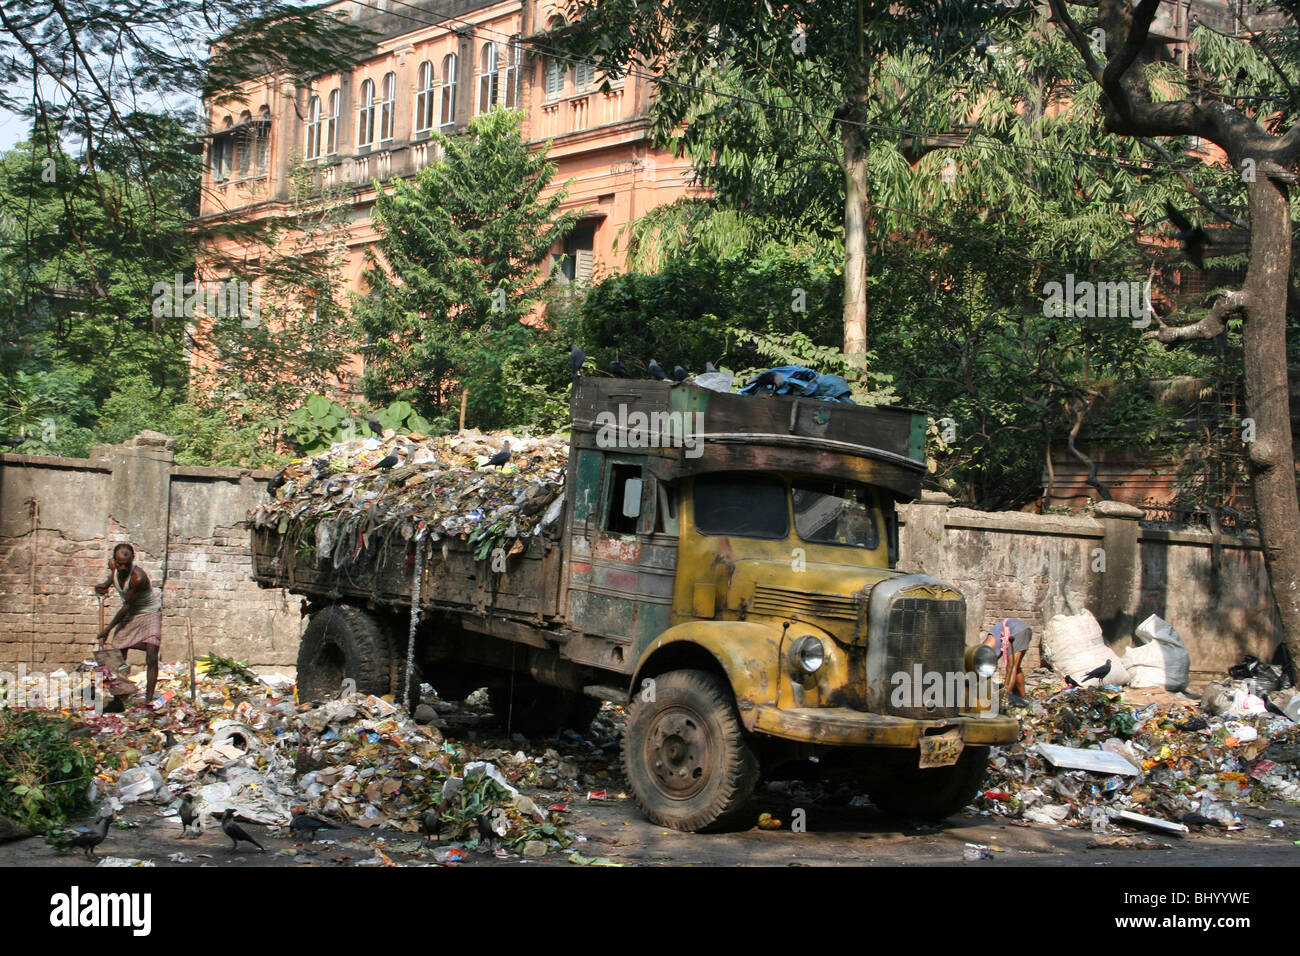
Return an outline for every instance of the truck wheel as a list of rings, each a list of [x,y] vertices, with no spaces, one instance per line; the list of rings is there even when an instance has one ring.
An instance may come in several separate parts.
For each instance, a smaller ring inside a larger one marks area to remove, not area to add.
[[[601,701],[570,691],[516,678],[513,693],[509,684],[491,684],[488,689],[493,711],[502,722],[508,722],[509,729],[523,734],[527,737],[544,737],[553,736],[566,729],[585,733],[601,706]]]
[[[375,619],[361,609],[339,604],[324,608],[312,616],[300,643],[297,662],[298,696],[301,702],[338,698],[344,679],[355,680],[357,693],[383,695],[390,691],[390,645]]]
[[[964,750],[956,763],[948,767],[922,769],[916,766],[916,753],[908,750],[909,764],[901,763],[868,790],[871,799],[881,810],[890,815],[931,820],[941,820],[959,811],[969,804],[980,790],[987,773],[990,747],[969,747]]]
[[[623,746],[624,769],[637,804],[652,822],[674,829],[689,831],[720,830],[735,826],[744,813],[759,776],[759,763],[747,742],[728,687],[715,675],[701,670],[676,670],[657,676],[655,700],[645,701],[638,694],[630,704]]]

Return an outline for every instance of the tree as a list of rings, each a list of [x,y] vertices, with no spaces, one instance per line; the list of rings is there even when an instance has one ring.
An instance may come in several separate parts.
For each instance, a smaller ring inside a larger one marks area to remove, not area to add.
[[[1162,320],[1147,334],[1156,341],[1169,344],[1223,336],[1231,319],[1242,321],[1243,359],[1247,410],[1255,427],[1248,449],[1261,541],[1271,586],[1292,656],[1300,656],[1300,515],[1290,417],[1287,360],[1287,301],[1297,302],[1292,287],[1294,256],[1290,187],[1296,180],[1300,154],[1300,95],[1294,85],[1300,8],[1292,3],[1279,5],[1272,13],[1277,20],[1265,33],[1240,24],[1234,39],[1239,69],[1226,75],[1213,68],[1230,64],[1228,57],[1196,56],[1201,75],[1192,89],[1187,81],[1180,88],[1153,87],[1143,58],[1161,0],[1097,0],[1095,25],[1105,42],[1098,45],[1091,30],[1060,0],[1049,0],[1053,14],[1103,95],[1100,104],[1108,131],[1121,136],[1178,142],[1178,137],[1201,137],[1221,148],[1247,197],[1247,215],[1233,218],[1196,189],[1190,193],[1210,215],[1236,220],[1249,230],[1249,261],[1241,289],[1224,292],[1207,315],[1189,324],[1173,325]],[[1189,244],[1203,239],[1204,234],[1183,236]]]
[[[889,98],[878,71],[884,62],[905,52],[926,52],[935,71],[908,83],[909,91],[922,90],[956,62],[975,57],[975,47],[995,18],[1013,15],[1018,8],[990,2],[895,3],[888,0],[854,0],[830,4],[810,0],[760,6],[712,0],[646,4],[635,0],[573,0],[569,7],[571,25],[558,28],[546,41],[580,57],[593,57],[610,76],[644,65],[656,78],[656,123],[660,136],[696,157],[705,184],[739,196],[752,182],[771,176],[795,187],[788,195],[798,207],[798,183],[814,183],[821,174],[816,165],[830,158],[837,167],[843,188],[840,231],[845,265],[842,310],[845,354],[860,364],[867,350],[868,235],[870,230],[869,158],[878,139],[903,137],[892,130],[909,96]],[[709,164],[708,155],[722,155],[717,169]],[[724,95],[737,89],[748,91],[744,98]],[[741,158],[738,163],[727,163],[728,154]]]
[[[377,195],[373,217],[380,238],[368,254],[368,294],[355,298],[352,311],[364,340],[364,393],[373,402],[405,398],[428,417],[449,417],[462,387],[467,390],[470,421],[478,427],[492,427],[505,421],[508,398],[503,366],[509,358],[536,346],[542,337],[534,311],[550,284],[544,266],[552,247],[563,240],[577,220],[578,212],[560,213],[564,192],[540,199],[556,170],[543,151],[531,152],[520,135],[520,118],[516,111],[498,109],[472,120],[466,135],[436,137],[444,155],[420,171],[413,181],[400,181]],[[555,353],[555,366],[563,366],[563,355]]]

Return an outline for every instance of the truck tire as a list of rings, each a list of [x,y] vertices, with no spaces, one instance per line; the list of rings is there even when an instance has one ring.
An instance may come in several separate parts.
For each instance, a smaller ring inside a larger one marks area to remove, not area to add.
[[[969,747],[964,750],[956,763],[949,767],[922,769],[917,766],[915,751],[906,752],[911,762],[907,764],[901,762],[869,789],[871,800],[885,813],[895,816],[937,821],[957,813],[971,802],[979,791],[987,774],[990,747]]]
[[[301,702],[339,698],[345,678],[355,681],[357,693],[383,695],[390,691],[390,669],[392,664],[390,646],[383,631],[373,617],[361,609],[340,604],[325,607],[312,616],[300,643],[297,664],[298,697]]]
[[[652,822],[673,829],[689,831],[721,830],[735,827],[743,817],[760,772],[759,762],[749,746],[729,689],[723,681],[709,672],[691,669],[668,672],[657,677],[655,699],[647,701],[637,694],[630,704],[623,744],[623,761],[628,782],[638,806]]]
[[[527,737],[550,737],[565,729],[583,732],[587,730],[601,706],[601,701],[576,692],[540,684],[530,679],[522,680],[517,677],[512,691],[511,684],[488,684],[490,701],[495,714],[513,732],[518,732]]]

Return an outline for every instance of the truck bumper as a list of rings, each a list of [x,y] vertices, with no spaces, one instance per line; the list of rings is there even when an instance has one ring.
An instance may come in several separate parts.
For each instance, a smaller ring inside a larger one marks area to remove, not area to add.
[[[1017,719],[1004,716],[985,718],[963,716],[931,720],[919,720],[862,712],[846,708],[780,708],[769,705],[757,706],[753,731],[795,741],[826,745],[909,748],[919,746],[920,737],[958,727],[965,745],[978,746],[1009,743],[1018,739],[1020,730]]]

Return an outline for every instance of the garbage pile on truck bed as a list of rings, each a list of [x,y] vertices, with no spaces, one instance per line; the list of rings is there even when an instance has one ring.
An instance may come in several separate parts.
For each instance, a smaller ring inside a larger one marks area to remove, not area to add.
[[[367,438],[335,443],[326,453],[290,462],[272,484],[270,498],[249,513],[251,525],[301,537],[310,533],[316,553],[331,556],[338,567],[365,549],[371,552],[395,534],[408,541],[426,535],[431,542],[451,538],[469,541],[483,557],[500,544],[513,553],[522,550],[528,537],[556,523],[560,514],[569,447],[567,436],[517,437],[505,432],[489,434],[468,430],[458,434],[433,437],[387,433],[383,439]],[[490,458],[509,443],[509,461],[499,467],[488,464]]]

